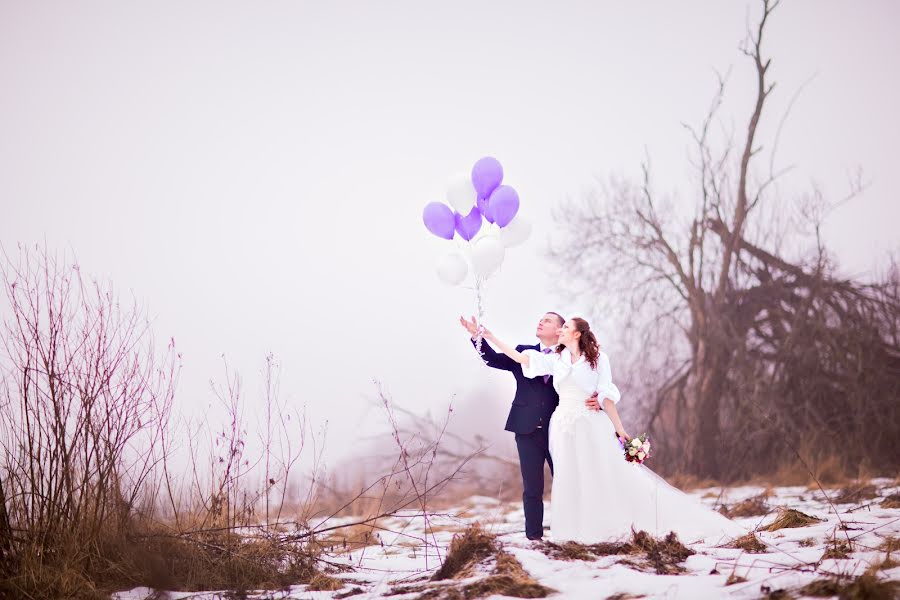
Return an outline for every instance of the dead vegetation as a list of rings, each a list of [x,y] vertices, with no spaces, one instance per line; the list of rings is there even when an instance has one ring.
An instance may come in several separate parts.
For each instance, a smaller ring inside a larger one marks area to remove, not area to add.
[[[495,595],[519,598],[544,598],[556,591],[537,582],[524,570],[521,564],[509,553],[499,550],[496,555],[495,566],[489,575],[477,581],[454,588],[439,588],[426,592],[419,597],[423,600],[436,599],[457,600],[481,598]]]
[[[605,556],[624,556],[622,563],[642,571],[652,571],[658,574],[677,574],[685,571],[680,564],[695,552],[682,544],[675,533],[671,532],[664,537],[658,539],[643,531],[632,531],[632,536],[628,541],[593,544],[581,544],[574,542],[568,542],[561,544],[546,542],[540,547],[547,556],[556,560],[576,560],[593,561]]]
[[[718,511],[728,518],[740,518],[765,515],[769,513],[771,510],[767,503],[768,493],[763,493],[736,503],[730,506],[723,505]]]
[[[469,527],[461,533],[453,536],[442,566],[432,577],[433,582],[448,579],[457,579],[470,576],[475,564],[497,553],[496,536],[485,532],[478,524]]]
[[[816,580],[798,589],[798,593],[804,596],[817,597],[832,597],[837,596],[839,600],[896,600],[900,595],[900,582],[884,579],[871,572],[866,572],[847,581],[836,577],[825,578]]]
[[[767,531],[771,532],[786,528],[795,528],[804,527],[822,522],[822,519],[803,513],[794,509],[782,509],[776,519],[769,525],[763,528],[762,531]]]
[[[821,559],[821,560],[832,559],[844,559],[849,558],[852,552],[852,548],[850,544],[846,542],[838,540],[832,540],[828,545]]]
[[[572,295],[592,294],[599,314],[624,312],[620,320],[630,329],[619,334],[632,347],[624,362],[635,364],[629,376],[633,396],[644,398],[658,458],[654,468],[667,473],[683,471],[728,482],[767,474],[797,460],[808,472],[817,458],[834,454],[840,471],[851,471],[861,464],[877,465],[880,473],[896,473],[900,463],[895,441],[900,438],[900,270],[895,262],[876,275],[848,279],[823,241],[824,220],[833,208],[860,195],[866,184],[860,172],[851,177],[847,192],[829,197],[816,186],[786,198],[782,182],[792,168],[778,164],[778,120],[788,117],[769,112],[782,82],[773,81],[772,58],[766,50],[777,1],[762,0],[759,17],[742,45],[754,90],[747,113],[736,128],[732,115],[722,115],[729,78],[721,74],[711,86],[710,103],[700,124],[684,126],[693,149],[688,164],[695,176],[688,197],[656,179],[650,157],[641,162],[637,177],[612,175],[590,193],[564,201],[554,215],[562,231],[548,252],[565,279],[576,283]],[[831,476],[811,470],[824,484]]]
[[[541,548],[546,555],[555,560],[575,560],[592,561],[605,556],[633,554],[635,550],[634,546],[627,542],[615,542],[585,545],[575,542],[567,542],[560,544],[545,542]]]
[[[383,520],[402,511],[420,515],[427,522],[421,545],[436,546],[429,503],[459,472],[472,456],[434,468],[441,437],[415,440],[399,432],[388,397],[379,394],[397,443],[394,464],[343,497],[330,513],[320,500],[319,450],[302,413],[292,410],[278,395],[279,368],[272,355],[266,356],[261,408],[252,425],[244,417],[242,379],[225,363],[224,379],[211,387],[221,410],[221,422],[207,418],[199,423],[173,420],[172,408],[181,359],[172,341],[159,353],[142,310],[119,299],[111,285],[83,278],[78,264],[40,249],[20,248],[16,260],[4,254],[0,266],[6,302],[0,327],[0,367],[0,598],[102,598],[114,590],[142,586],[175,591],[273,589],[304,583],[316,591],[342,588],[328,553],[375,543]],[[184,446],[188,472],[176,473],[172,467],[175,439]],[[297,466],[301,456],[312,453],[310,483],[301,484]],[[334,523],[333,517],[344,511],[361,513],[358,519]]]
[[[654,569],[657,574],[677,574],[685,571],[680,564],[695,552],[682,544],[675,533],[671,532],[661,539],[654,538],[644,531],[633,532],[631,543],[639,550],[646,554],[646,561]]]
[[[884,499],[881,503],[881,507],[891,509],[900,509],[900,493],[894,493],[884,498]]]
[[[744,536],[734,539],[721,547],[740,549],[748,553],[764,553],[768,551],[766,545],[762,543],[756,535],[751,532]]]
[[[839,493],[831,499],[834,504],[856,504],[864,501],[873,499],[878,497],[878,491],[875,485],[863,482],[856,482],[841,489]]]
[[[555,592],[536,581],[526,572],[519,561],[500,546],[495,535],[485,532],[477,523],[453,537],[442,566],[431,578],[432,583],[394,587],[388,595],[419,593],[420,600],[456,600],[481,598],[493,595],[521,598],[543,598]],[[448,583],[468,580],[479,571],[485,573],[483,577],[468,583]]]
[[[816,580],[802,587],[798,591],[802,596],[821,597],[829,597],[836,596],[841,592],[842,586],[840,582],[837,578],[825,578]]]

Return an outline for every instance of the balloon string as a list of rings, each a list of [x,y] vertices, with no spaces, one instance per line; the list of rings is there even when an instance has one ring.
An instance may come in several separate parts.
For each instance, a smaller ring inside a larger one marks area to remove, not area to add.
[[[483,357],[482,348],[482,344],[484,328],[483,323],[484,310],[483,301],[483,293],[485,281],[483,277],[475,275],[475,288],[476,310],[477,320],[478,324],[476,334],[476,350],[479,355]]]

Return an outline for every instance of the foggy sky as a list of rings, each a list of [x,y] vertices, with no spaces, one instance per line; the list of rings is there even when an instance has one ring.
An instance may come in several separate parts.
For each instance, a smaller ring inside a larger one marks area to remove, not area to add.
[[[635,175],[646,152],[653,160],[657,189],[690,199],[689,137],[680,123],[699,123],[716,88],[715,70],[731,74],[722,118],[741,136],[754,102],[755,73],[737,47],[759,10],[756,2],[127,2],[2,2],[0,9],[0,241],[9,253],[21,241],[76,255],[83,268],[146,305],[161,343],[173,336],[184,358],[177,402],[183,411],[201,411],[213,401],[208,380],[222,378],[221,354],[243,375],[248,403],[259,397],[265,353],[274,352],[282,364],[282,394],[319,424],[328,421],[329,457],[346,456],[359,447],[359,435],[383,430],[383,421],[371,405],[373,377],[385,382],[397,403],[436,408],[453,399],[463,402],[478,388],[493,390],[492,421],[482,425],[501,430],[513,381],[480,366],[455,317],[473,312],[471,291],[446,287],[434,275],[434,262],[446,245],[426,232],[420,220],[423,205],[443,198],[448,179],[488,153],[499,158],[536,229],[529,243],[508,251],[502,272],[488,284],[488,322],[500,336],[516,342],[530,341],[537,318],[546,309],[588,311],[592,299],[562,300],[566,284],[542,258],[552,227],[551,210],[566,198],[581,196],[610,175]],[[782,131],[777,161],[797,167],[779,189],[784,198],[817,184],[832,198],[846,193],[849,174],[861,166],[870,185],[864,195],[833,212],[826,221],[825,238],[850,275],[864,275],[896,246],[900,207],[894,188],[900,134],[898,70],[900,3],[890,2],[785,1],[776,12],[763,50],[772,58],[771,79],[777,81],[760,134],[766,152],[792,95],[808,80]],[[615,322],[596,324],[616,370]]]

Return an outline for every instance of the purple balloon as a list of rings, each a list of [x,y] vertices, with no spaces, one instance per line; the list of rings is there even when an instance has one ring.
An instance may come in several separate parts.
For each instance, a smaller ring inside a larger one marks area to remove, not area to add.
[[[489,201],[487,197],[483,199],[477,199],[476,205],[483,217],[490,223],[494,222],[493,218],[490,213],[489,206]]]
[[[482,216],[477,206],[473,208],[466,217],[458,213],[455,214],[455,227],[457,232],[464,240],[469,241],[478,233],[482,225]]]
[[[501,183],[503,179],[503,170],[499,161],[492,157],[483,157],[477,161],[473,167],[471,178],[479,199],[489,198],[491,194]]]
[[[490,214],[496,224],[500,227],[504,227],[510,223],[518,212],[520,201],[517,193],[511,186],[501,185],[494,190],[489,199]]]
[[[423,221],[427,229],[436,236],[449,240],[453,239],[455,228],[455,220],[453,211],[444,204],[437,202],[432,202],[425,206],[423,213]]]

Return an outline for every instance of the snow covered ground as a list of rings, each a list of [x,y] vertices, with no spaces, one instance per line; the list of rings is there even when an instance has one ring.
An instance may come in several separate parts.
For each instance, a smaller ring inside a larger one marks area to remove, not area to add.
[[[497,537],[498,546],[516,558],[528,574],[539,583],[558,592],[549,597],[581,599],[617,598],[761,598],[771,591],[788,590],[793,598],[804,597],[798,590],[810,582],[827,578],[829,574],[860,575],[873,565],[883,563],[886,553],[878,550],[888,537],[900,538],[900,509],[880,506],[885,497],[900,492],[897,480],[877,479],[870,482],[877,490],[878,498],[857,498],[854,503],[837,504],[837,514],[819,491],[800,486],[768,489],[770,514],[736,519],[749,529],[757,529],[757,536],[767,547],[762,553],[698,544],[691,540],[680,540],[696,553],[681,563],[684,573],[660,575],[632,555],[586,556],[584,560],[564,560],[546,543],[528,541],[524,535],[524,516],[520,503],[502,504],[489,497],[472,497],[462,506],[429,516],[427,543],[425,521],[420,513],[411,512],[381,521],[376,544],[332,556],[331,561],[352,567],[352,571],[332,575],[345,582],[344,588],[332,592],[308,591],[305,586],[295,586],[289,590],[248,596],[255,598],[363,599],[389,597],[398,600],[415,598],[433,587],[467,584],[489,575],[489,565],[477,567],[469,578],[434,584],[428,580],[438,568],[453,536],[475,522]],[[718,502],[730,506],[766,492],[762,487],[696,489],[690,494],[711,507]],[[790,508],[824,520],[811,525],[768,532],[759,530],[777,519],[779,508]],[[173,592],[168,597],[175,599],[191,598],[199,600],[232,597],[222,592],[193,593]],[[849,540],[849,557],[821,559],[837,540],[839,548]],[[148,597],[152,590],[140,588],[116,594],[117,600],[136,600]],[[878,570],[878,578],[900,581],[900,556],[895,557],[899,565]],[[838,490],[827,490],[833,498]]]

